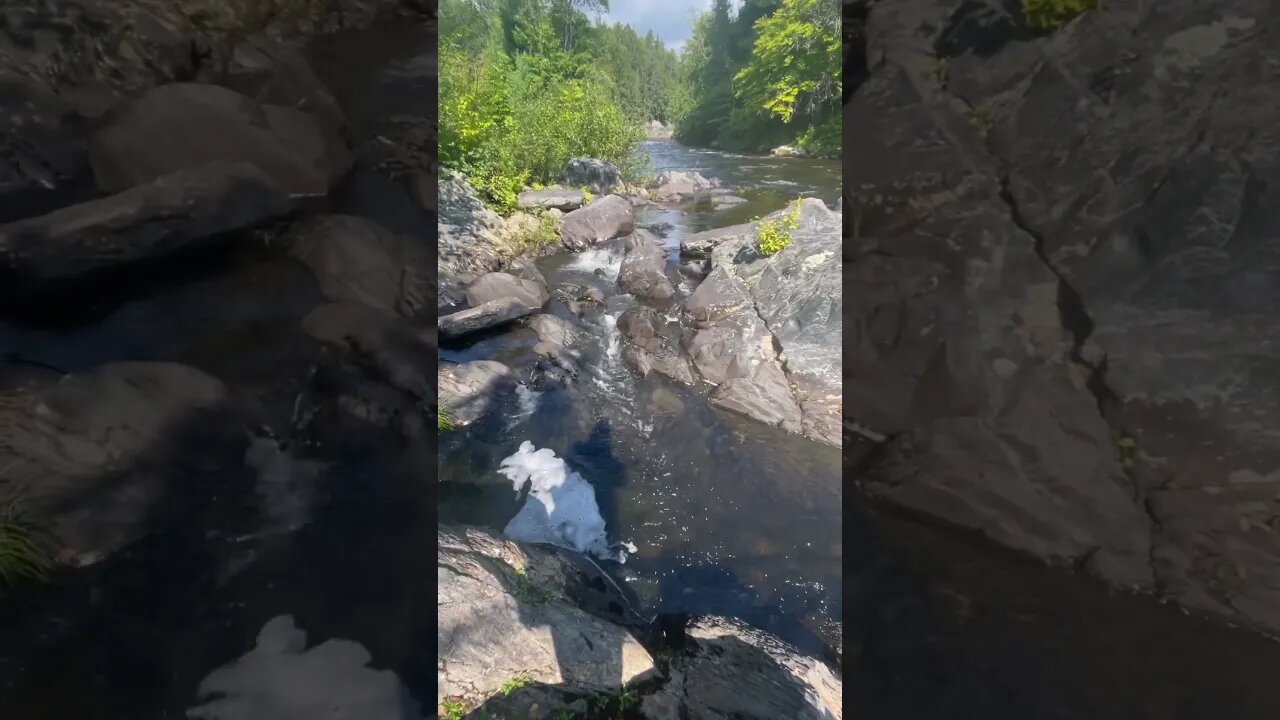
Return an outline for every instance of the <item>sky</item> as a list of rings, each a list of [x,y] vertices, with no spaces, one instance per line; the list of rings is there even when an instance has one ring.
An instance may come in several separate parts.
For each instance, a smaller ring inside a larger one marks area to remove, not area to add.
[[[602,17],[609,23],[621,22],[630,25],[642,36],[651,29],[671,50],[679,51],[690,34],[694,16],[710,8],[711,0],[609,0],[610,10]]]

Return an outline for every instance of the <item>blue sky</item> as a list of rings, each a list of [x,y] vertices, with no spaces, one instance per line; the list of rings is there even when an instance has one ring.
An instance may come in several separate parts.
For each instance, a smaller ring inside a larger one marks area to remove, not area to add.
[[[603,17],[610,23],[621,22],[632,26],[641,36],[651,29],[672,50],[679,50],[689,36],[694,16],[710,8],[711,0],[610,0],[610,11]]]

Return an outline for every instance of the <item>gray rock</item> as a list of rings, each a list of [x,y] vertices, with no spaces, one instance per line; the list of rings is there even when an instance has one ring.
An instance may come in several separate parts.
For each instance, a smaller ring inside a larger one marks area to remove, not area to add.
[[[656,673],[651,657],[626,628],[585,609],[584,595],[591,593],[583,579],[583,570],[564,553],[543,547],[505,541],[477,529],[441,528],[438,533],[437,591],[438,595],[438,655],[437,700],[452,698],[472,708],[496,695],[503,683],[521,674],[536,683],[556,686],[563,691],[580,694],[615,692],[623,684],[643,681]],[[622,607],[621,597],[601,597]]]
[[[439,307],[447,307],[462,303],[465,299],[464,287],[485,273],[498,270],[503,266],[500,238],[504,223],[497,214],[485,207],[473,188],[462,177],[442,169],[438,190],[438,257]]]
[[[506,296],[487,301],[480,305],[462,310],[440,317],[438,323],[441,337],[447,339],[454,338],[489,328],[500,326],[537,312],[539,307],[532,306],[518,298]]]
[[[310,66],[305,54],[305,48],[297,44],[280,42],[265,36],[257,36],[244,41],[232,50],[227,69],[227,76],[223,84],[266,105],[292,107],[316,116],[324,121],[332,132],[343,132],[347,126],[347,121],[336,99]]]
[[[542,210],[555,209],[567,212],[578,209],[583,206],[585,199],[583,193],[579,190],[563,188],[548,188],[540,190],[530,190],[519,193],[517,197],[517,206],[525,210]]]
[[[54,538],[63,556],[80,565],[96,562],[144,534],[153,504],[165,490],[161,476],[136,469],[142,459],[170,451],[185,422],[199,412],[222,404],[227,392],[222,382],[196,369],[172,363],[126,362],[103,365],[87,372],[58,377],[35,378],[4,390],[0,401],[0,495],[15,489],[24,497],[24,509]]]
[[[574,158],[567,163],[561,175],[561,181],[566,185],[573,187],[585,187],[593,193],[600,195],[612,193],[622,184],[621,175],[617,167],[607,162],[591,158]]]
[[[668,683],[642,700],[641,713],[647,720],[772,720],[778,718],[801,720],[840,720],[842,716],[842,681],[832,669],[820,661],[804,656],[795,648],[768,634],[731,619],[708,616],[691,622],[686,636],[691,648],[689,655],[674,660]]]
[[[95,271],[159,257],[181,250],[197,249],[228,240],[228,234],[289,213],[294,206],[284,191],[258,169],[246,163],[215,162],[167,175],[120,193],[0,227],[0,265],[25,279],[37,281],[62,280]]]
[[[257,635],[256,646],[244,655],[211,673],[200,682],[196,693],[204,703],[187,711],[187,716],[201,720],[251,720],[268,717],[284,720],[308,720],[319,717],[358,717],[373,720],[403,720],[421,715],[417,704],[394,672],[368,667],[373,659],[368,650],[358,643],[343,639],[327,639],[308,648],[306,633],[296,627],[293,616],[283,615],[268,621]]]
[[[579,331],[570,323],[556,316],[548,314],[539,314],[531,317],[526,321],[538,336],[540,340],[553,343],[567,347],[574,345]]]
[[[622,196],[610,195],[594,202],[590,205],[565,214],[560,223],[560,235],[564,246],[573,251],[580,251],[602,242],[629,234],[634,230],[634,218],[632,206]]]
[[[514,390],[515,377],[510,368],[499,362],[487,360],[479,360],[439,367],[437,382],[439,395],[438,404],[440,411],[446,413],[455,425],[462,426],[473,423],[485,415],[491,404]]]
[[[540,308],[549,300],[550,296],[545,280],[531,262],[510,265],[511,272],[495,272],[486,274],[467,286],[466,297],[469,304],[475,307],[490,301],[508,297],[515,298],[534,309]]]
[[[690,234],[682,238],[680,244],[682,256],[697,258],[709,258],[715,247],[726,241],[746,239],[755,240],[755,227],[753,223],[746,223]]]
[[[623,359],[627,366],[643,377],[654,371],[684,384],[693,384],[694,377],[688,361],[666,337],[665,324],[662,319],[652,308],[638,305],[625,310],[618,318],[616,326],[624,341]]]
[[[626,252],[618,274],[618,281],[623,290],[638,297],[665,300],[674,296],[676,290],[666,275],[666,251],[661,242],[649,232],[642,230],[635,230],[625,241]]]
[[[747,202],[747,199],[734,195],[715,195],[712,200],[715,210],[720,210],[738,206]]]
[[[266,105],[223,87],[190,83],[161,85],[112,109],[90,141],[90,158],[100,189],[114,193],[152,180],[160,176],[214,161],[240,161],[254,164],[293,196],[324,196],[350,168],[355,160],[343,141],[314,116],[292,107]]]
[[[64,203],[66,195],[81,185],[91,185],[91,175],[84,132],[68,102],[33,80],[9,73],[0,79],[0,155],[7,159],[0,166],[0,222],[43,214]]]
[[[717,181],[706,178],[695,171],[684,171],[664,170],[656,175],[650,185],[654,196],[658,201],[671,204],[691,201],[719,186]]]
[[[293,230],[291,252],[311,269],[325,297],[334,302],[357,302],[408,317],[414,317],[434,308],[434,293],[430,248],[421,239],[396,234],[369,220],[348,215],[322,215],[308,220]]]
[[[429,401],[435,398],[435,384],[430,381],[426,369],[437,351],[434,333],[413,326],[393,313],[352,302],[322,305],[310,313],[303,321],[304,331],[315,339],[342,347],[350,351],[367,366],[372,374],[419,399]]]

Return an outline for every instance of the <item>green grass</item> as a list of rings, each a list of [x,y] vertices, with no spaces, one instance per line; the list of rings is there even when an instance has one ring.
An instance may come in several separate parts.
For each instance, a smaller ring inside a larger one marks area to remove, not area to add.
[[[515,583],[514,596],[518,602],[533,605],[539,604],[546,601],[547,597],[545,592],[536,586],[523,570],[515,570]]]
[[[800,201],[796,200],[792,211],[774,220],[760,220],[756,229],[756,246],[760,253],[766,257],[772,256],[791,244],[791,231],[797,229],[800,210]]]
[[[47,579],[53,563],[40,540],[41,530],[26,517],[19,498],[7,498],[0,509],[0,595],[23,582],[42,581]]]
[[[522,672],[504,681],[498,691],[504,696],[510,695],[513,692],[532,685],[533,681],[526,673]]]
[[[438,421],[438,431],[442,432],[451,431],[456,429],[456,425],[452,417],[444,409],[438,409],[437,413]]]
[[[1021,0],[1021,8],[1029,23],[1032,27],[1042,30],[1051,30],[1061,26],[1082,13],[1096,8],[1099,0]]]
[[[457,702],[446,699],[441,703],[444,713],[440,720],[462,720],[466,711],[465,707],[461,702]]]

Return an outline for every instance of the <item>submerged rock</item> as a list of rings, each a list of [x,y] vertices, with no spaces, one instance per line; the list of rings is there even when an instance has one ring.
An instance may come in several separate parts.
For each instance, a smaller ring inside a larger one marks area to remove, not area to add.
[[[593,193],[600,195],[612,193],[622,184],[621,174],[617,167],[607,162],[591,158],[574,158],[569,161],[562,172],[561,179],[564,184],[576,188],[585,187]]]
[[[293,232],[291,252],[312,270],[325,297],[334,302],[358,302],[407,317],[414,317],[432,309],[434,293],[430,249],[422,239],[397,234],[370,220],[349,215],[322,215],[301,223]]]
[[[266,105],[224,87],[192,83],[173,83],[155,88],[112,109],[90,141],[90,158],[100,189],[114,193],[167,174],[214,161],[239,161],[254,164],[293,196],[323,196],[347,173],[354,161],[346,142],[316,117],[293,107]]]
[[[634,217],[632,205],[619,195],[609,195],[594,202],[590,205],[565,214],[560,222],[559,230],[562,243],[571,251],[580,251],[602,242],[629,234],[634,230]]]
[[[167,175],[120,193],[0,227],[0,268],[15,274],[19,283],[66,280],[97,271],[159,258],[181,251],[198,249],[229,240],[228,234],[288,214],[294,206],[284,191],[253,165],[240,162],[214,162]]]
[[[638,297],[659,300],[666,300],[674,297],[675,289],[666,274],[666,255],[665,248],[657,238],[645,230],[635,230],[625,241],[626,252],[619,271],[618,281],[623,290]]]

